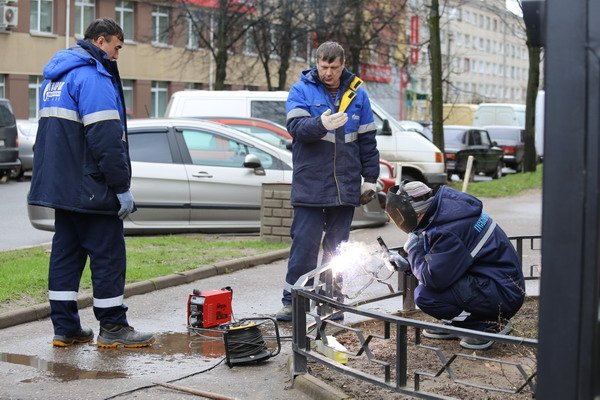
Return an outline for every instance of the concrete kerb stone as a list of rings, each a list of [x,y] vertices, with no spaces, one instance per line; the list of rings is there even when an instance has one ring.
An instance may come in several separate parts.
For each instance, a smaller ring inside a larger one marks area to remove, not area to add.
[[[193,282],[196,280],[247,268],[269,263],[289,256],[289,248],[281,250],[217,263],[211,266],[203,266],[197,269],[144,281],[132,283],[125,286],[125,290],[124,297],[128,297],[147,293],[157,290]],[[0,314],[0,329],[25,323],[48,317],[50,314],[50,304],[44,303],[21,309],[7,312]],[[93,303],[93,298],[89,295],[83,295],[78,300],[78,308],[90,307]]]
[[[313,376],[308,373],[299,375],[294,378],[293,365],[293,356],[288,357],[288,367],[290,375],[293,380],[293,388],[301,391],[312,399],[319,400],[344,400],[352,398],[336,388]]]

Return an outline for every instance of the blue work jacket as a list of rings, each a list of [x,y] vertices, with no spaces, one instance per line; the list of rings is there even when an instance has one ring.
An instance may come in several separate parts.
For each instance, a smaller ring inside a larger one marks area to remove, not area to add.
[[[437,192],[432,203],[414,231],[423,235],[423,240],[418,242],[416,247],[409,253],[408,258],[413,274],[425,286],[433,289],[444,290],[452,285],[465,274],[488,278],[497,284],[494,289],[484,285],[478,289],[493,296],[492,291],[499,290],[508,304],[518,308],[522,304],[525,293],[525,287],[521,264],[517,253],[504,232],[482,209],[482,201],[466,193],[460,192],[443,185]]]
[[[88,42],[80,41],[72,48],[57,52],[44,69],[44,80],[40,93],[40,119],[34,150],[34,165],[30,192],[28,198],[30,204],[85,213],[116,214],[120,206],[116,194],[125,192],[130,189],[131,171],[127,141],[126,124],[118,74],[115,62],[109,60],[105,52]]]
[[[316,67],[301,72],[301,79],[291,87],[286,106],[288,130],[293,137],[292,151],[293,155],[293,174],[291,202],[295,206],[313,206],[324,207],[344,205],[359,206],[361,175],[366,182],[376,182],[379,174],[379,153],[376,146],[376,128],[367,92],[361,87],[356,91],[356,95],[345,111],[348,115],[348,123],[334,131],[328,131],[323,125],[320,117],[328,108],[333,113],[337,112],[341,99],[355,76],[345,69],[341,75],[341,86],[336,99],[332,99],[324,84],[320,81]]]

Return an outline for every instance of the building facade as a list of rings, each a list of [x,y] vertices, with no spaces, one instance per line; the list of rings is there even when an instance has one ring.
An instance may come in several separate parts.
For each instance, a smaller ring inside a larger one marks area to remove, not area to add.
[[[529,64],[523,19],[506,9],[504,0],[448,0],[440,2],[440,32],[444,87],[444,102],[477,104],[482,102],[525,103]],[[408,96],[407,114],[413,114],[418,119],[428,113],[428,101],[423,98],[431,92],[430,86],[428,41],[429,31],[427,24],[428,15],[421,2],[413,1],[408,16],[414,26],[416,16],[418,27],[410,30],[415,31],[418,38],[413,46],[416,56],[411,57],[407,66],[408,80],[407,88]],[[414,93],[414,101],[410,100]]]
[[[180,2],[103,0],[28,0],[12,1],[0,0],[0,10],[9,7],[17,13],[16,18],[10,25],[0,24],[0,47],[2,54],[0,61],[0,96],[11,100],[17,119],[38,119],[39,89],[43,80],[42,73],[43,67],[57,51],[73,46],[83,36],[85,29],[93,19],[100,17],[114,18],[124,29],[125,43],[118,61],[129,116],[137,118],[162,116],[172,92],[187,89],[211,89],[214,81],[214,59],[208,49],[203,47],[189,20],[181,17],[183,9]],[[226,88],[231,89],[267,90],[267,84],[257,59],[247,48],[248,39],[242,38],[232,50],[227,65]],[[295,50],[288,74],[290,84],[297,79],[299,72],[307,66],[308,39]],[[207,0],[197,0],[190,3],[196,12],[205,12],[208,16],[218,2]],[[277,59],[273,58],[272,63],[277,64]],[[205,23],[211,24],[210,17]],[[208,26],[199,29],[208,30]]]

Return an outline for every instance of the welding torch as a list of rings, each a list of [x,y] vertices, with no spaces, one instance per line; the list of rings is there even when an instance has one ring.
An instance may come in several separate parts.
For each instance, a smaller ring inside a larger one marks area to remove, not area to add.
[[[397,271],[401,271],[408,275],[412,274],[411,270],[410,265],[406,259],[407,255],[406,251],[401,247],[396,251],[390,251],[386,244],[380,235],[379,237],[378,235],[377,240],[379,244],[387,256],[389,262],[393,268]]]

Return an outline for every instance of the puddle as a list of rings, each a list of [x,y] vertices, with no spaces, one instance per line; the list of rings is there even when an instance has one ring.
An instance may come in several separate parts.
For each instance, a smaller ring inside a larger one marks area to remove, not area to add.
[[[225,356],[225,350],[222,332],[202,331],[188,332],[170,332],[161,334],[156,336],[156,342],[152,347],[151,353],[169,355],[174,355],[179,354],[201,356],[207,358],[219,358]]]
[[[79,349],[92,356],[105,370],[93,370],[82,368],[71,363],[56,361],[48,361],[33,355],[28,355],[0,352],[0,362],[4,362],[32,367],[40,371],[51,373],[53,377],[62,381],[69,381],[87,379],[111,379],[126,378],[140,372],[140,363],[145,362],[155,366],[163,363],[163,368],[170,369],[174,365],[169,365],[171,360],[181,363],[183,359],[191,359],[195,366],[200,358],[205,360],[224,357],[225,349],[221,332],[169,332],[156,335],[156,342],[151,348],[137,349],[97,349],[95,344],[83,345],[76,348],[55,348],[56,360],[63,359],[61,352]],[[136,371],[130,370],[128,365],[135,366]],[[178,369],[183,365],[178,364]],[[90,352],[90,346],[94,349]]]
[[[0,361],[27,366],[30,366],[42,371],[49,372],[55,377],[63,381],[69,381],[83,379],[105,379],[124,378],[129,376],[123,372],[111,371],[97,371],[80,369],[72,365],[65,363],[46,361],[35,356],[7,353],[0,353]]]

